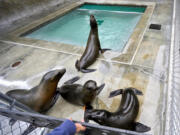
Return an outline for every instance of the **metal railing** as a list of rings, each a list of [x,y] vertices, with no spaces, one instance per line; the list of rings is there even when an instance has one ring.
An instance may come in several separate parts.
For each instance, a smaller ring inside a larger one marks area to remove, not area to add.
[[[1,121],[0,130],[1,134],[3,135],[10,134],[14,135],[23,134],[23,135],[31,133],[36,135],[39,134],[43,134],[44,129],[40,129],[42,128],[46,128],[53,129],[62,123],[65,119],[59,119],[52,117],[33,112],[32,110],[18,102],[19,101],[14,100],[7,96],[2,93],[0,93],[0,114],[4,117],[0,117],[4,122]],[[86,123],[78,122],[80,123],[84,126],[86,127],[86,131],[79,134],[92,135],[149,135],[151,134],[132,132],[134,131],[125,130],[103,126],[95,124]],[[9,121],[12,120],[17,120],[14,124],[10,124]],[[4,125],[1,123],[5,123],[6,126],[2,126]],[[41,127],[39,129],[35,129],[39,127]],[[9,123],[9,126],[6,125]],[[27,127],[31,127],[32,128],[27,128]],[[32,133],[30,132],[33,131]]]

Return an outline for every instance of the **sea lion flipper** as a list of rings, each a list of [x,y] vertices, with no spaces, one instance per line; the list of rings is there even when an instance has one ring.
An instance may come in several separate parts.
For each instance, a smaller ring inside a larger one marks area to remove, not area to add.
[[[52,106],[53,108],[53,106],[56,102],[59,97],[59,93],[57,91],[53,98],[49,106],[48,111]]]
[[[72,84],[80,79],[80,78],[81,77],[77,76],[63,83],[68,85],[71,84]]]
[[[80,69],[81,72],[86,73],[93,72],[97,70],[95,69]]]
[[[101,53],[105,53],[103,52],[111,50],[111,49],[106,48],[108,49],[101,49]]]
[[[111,92],[110,91],[109,98],[111,98],[118,95],[123,94],[123,89],[119,89]]]
[[[37,126],[30,124],[28,128],[27,126],[27,129],[20,135],[27,135],[37,128]]]
[[[50,103],[51,104],[49,104],[46,106],[44,108],[41,112],[41,113],[45,113],[46,112],[51,108],[53,107],[53,106],[56,102],[59,96],[59,92],[57,90],[56,93]]]
[[[98,87],[97,86],[97,90],[96,95],[99,95],[100,91],[101,92],[105,85],[105,83],[104,83]]]
[[[132,125],[134,126],[134,130],[138,132],[147,132],[151,130],[151,128],[145,125],[138,122],[136,122]]]
[[[100,25],[105,21],[103,20],[97,20],[97,24]]]

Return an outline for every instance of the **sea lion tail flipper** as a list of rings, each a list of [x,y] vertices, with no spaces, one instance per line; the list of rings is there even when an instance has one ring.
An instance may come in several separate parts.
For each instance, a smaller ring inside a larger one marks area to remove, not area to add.
[[[20,135],[27,135],[37,128],[37,126],[30,124],[29,127]]]
[[[101,53],[105,53],[103,52],[111,50],[111,49],[106,48],[108,49],[101,49]]]
[[[88,73],[96,71],[96,69],[80,69],[80,71],[84,73]]]
[[[77,76],[63,83],[66,84],[72,84],[80,79],[80,78],[81,77]]]
[[[103,84],[98,87],[97,88],[96,95],[99,95],[103,88],[104,88],[105,84],[104,82]]]
[[[123,89],[119,89],[111,92],[110,91],[109,98],[111,98],[118,95],[123,94]]]
[[[143,95],[143,93],[139,90],[135,89],[137,88],[132,88],[135,94],[138,95]]]
[[[151,128],[145,125],[138,122],[135,122],[134,125],[134,130],[137,132],[147,132],[151,130]]]

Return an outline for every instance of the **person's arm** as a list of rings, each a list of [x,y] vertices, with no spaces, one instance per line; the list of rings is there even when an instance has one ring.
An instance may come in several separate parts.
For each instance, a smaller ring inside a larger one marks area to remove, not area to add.
[[[71,120],[68,120],[64,121],[61,125],[54,129],[51,133],[47,134],[48,135],[73,135],[77,132],[86,130],[85,129],[85,127],[78,123],[76,123],[74,124]]]

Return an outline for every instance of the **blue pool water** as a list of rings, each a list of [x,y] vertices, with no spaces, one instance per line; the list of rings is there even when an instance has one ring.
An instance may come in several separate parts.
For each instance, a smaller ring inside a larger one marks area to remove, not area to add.
[[[118,51],[122,51],[122,50],[130,37],[134,29],[141,17],[142,13],[131,11],[134,13],[130,13],[123,11],[113,11],[115,10],[110,11],[105,9],[99,11],[96,7],[95,10],[87,8],[82,7],[78,8],[67,14],[50,23],[31,33],[25,36],[25,37],[44,40],[63,43],[74,45],[82,46],[86,46],[87,41],[90,30],[89,21],[89,17],[92,13],[94,15],[98,23],[98,27],[100,43],[102,48],[110,48],[113,50]]]

